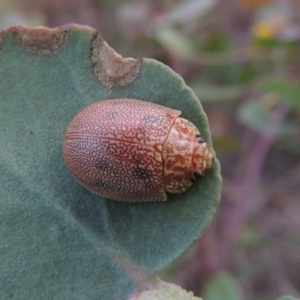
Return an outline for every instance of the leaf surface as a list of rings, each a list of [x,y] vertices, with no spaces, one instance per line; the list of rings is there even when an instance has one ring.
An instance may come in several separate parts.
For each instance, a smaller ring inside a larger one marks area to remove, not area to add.
[[[21,299],[54,299],[113,299],[124,298],[138,289],[134,271],[150,274],[167,266],[180,256],[198,239],[210,221],[220,197],[221,181],[219,163],[215,160],[214,167],[185,194],[169,197],[165,203],[143,203],[132,206],[127,204],[104,199],[91,193],[79,185],[71,175],[64,162],[62,152],[63,137],[68,124],[79,111],[88,105],[104,99],[123,98],[134,98],[154,102],[182,111],[182,116],[195,124],[210,144],[211,140],[206,117],[198,100],[180,77],[163,64],[151,59],[135,60],[122,59],[98,36],[95,30],[87,27],[71,25],[55,29],[14,27],[0,33],[0,165],[1,171],[0,190],[1,194],[0,229],[1,234],[0,255],[0,289],[6,298]]]

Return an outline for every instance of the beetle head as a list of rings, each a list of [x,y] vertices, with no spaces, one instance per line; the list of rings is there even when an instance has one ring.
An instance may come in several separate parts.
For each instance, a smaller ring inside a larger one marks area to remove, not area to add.
[[[210,147],[202,137],[196,137],[194,140],[194,149],[192,157],[191,166],[191,167],[193,174],[194,179],[196,179],[201,176],[205,174],[205,172],[211,168],[214,160],[214,155]]]

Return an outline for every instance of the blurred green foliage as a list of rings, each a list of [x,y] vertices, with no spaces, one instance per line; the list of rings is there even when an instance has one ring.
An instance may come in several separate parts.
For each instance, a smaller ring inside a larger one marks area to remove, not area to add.
[[[224,273],[219,273],[215,278],[211,279],[208,283],[204,288],[204,290],[203,299],[208,300],[243,300],[244,298],[242,294],[241,286],[237,280],[233,278],[230,274],[223,272]]]

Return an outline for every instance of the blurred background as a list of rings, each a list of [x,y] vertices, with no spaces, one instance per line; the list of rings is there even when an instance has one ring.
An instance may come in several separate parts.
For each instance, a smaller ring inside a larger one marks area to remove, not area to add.
[[[211,224],[202,238],[185,254],[183,258],[160,276],[200,295],[206,300],[261,299],[272,299],[289,294],[300,298],[300,98],[300,0],[130,0],[126,1],[108,0],[0,0],[0,30],[12,25],[45,26],[53,27],[71,23],[79,23],[96,28],[105,40],[121,55],[137,58],[150,57],[165,63],[182,76],[200,99],[208,116],[215,150],[221,163],[224,183],[221,202]]]

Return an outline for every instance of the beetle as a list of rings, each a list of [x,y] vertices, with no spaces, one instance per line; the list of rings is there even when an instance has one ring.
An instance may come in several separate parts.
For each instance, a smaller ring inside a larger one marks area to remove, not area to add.
[[[201,136],[196,126],[187,120],[179,117],[180,111],[149,102],[135,99],[116,99],[97,102],[85,108],[75,116],[67,128],[64,139],[63,152],[65,161],[73,176],[88,190],[105,198],[129,202],[162,201],[167,200],[167,193],[178,194],[187,190],[197,178],[202,176],[213,166],[214,154],[210,147]]]

